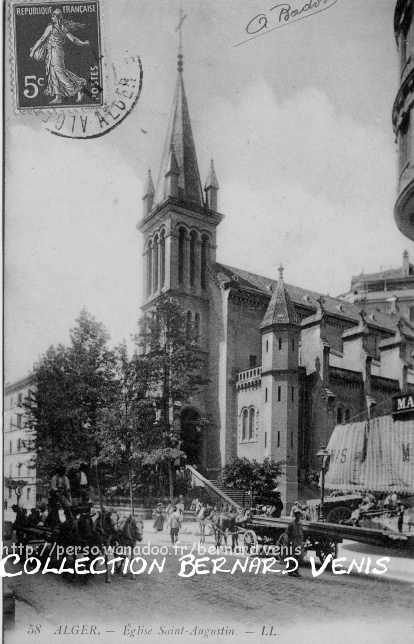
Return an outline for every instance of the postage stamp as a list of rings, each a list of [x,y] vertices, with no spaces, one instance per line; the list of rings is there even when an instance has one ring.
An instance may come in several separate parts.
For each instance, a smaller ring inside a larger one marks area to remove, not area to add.
[[[56,2],[32,4],[24,3],[13,5],[13,25],[15,49],[15,78],[16,106],[18,110],[70,107],[97,107],[104,104],[103,85],[101,39],[99,2],[96,0],[88,2]]]

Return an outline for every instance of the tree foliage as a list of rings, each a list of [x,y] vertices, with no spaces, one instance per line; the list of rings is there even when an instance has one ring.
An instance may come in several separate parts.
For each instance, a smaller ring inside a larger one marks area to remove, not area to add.
[[[28,429],[34,431],[37,473],[40,478],[49,478],[57,465],[62,464],[67,468],[97,459],[110,483],[117,482],[122,489],[128,481],[131,493],[141,473],[151,470],[159,475],[168,471],[171,495],[174,468],[184,458],[175,411],[192,397],[206,382],[201,377],[205,363],[205,354],[201,352],[180,306],[174,299],[164,296],[157,300],[150,314],[146,313],[139,322],[139,332],[135,338],[135,349],[130,357],[124,344],[111,350],[108,345],[109,337],[103,325],[95,320],[86,310],[82,311],[71,333],[69,346],[50,347],[34,368],[34,392],[26,404],[28,415]]]
[[[274,491],[277,486],[280,477],[282,473],[283,463],[275,461],[269,458],[265,458],[261,464],[256,459],[251,460],[244,458],[235,458],[223,468],[222,481],[227,486],[251,492],[253,496],[260,494],[268,494]]]
[[[205,355],[199,350],[193,329],[186,318],[180,305],[174,298],[163,296],[157,300],[156,304],[149,314],[145,314],[139,323],[139,332],[136,337],[136,343],[141,352],[142,361],[146,366],[148,390],[147,396],[153,401],[157,416],[155,426],[159,440],[157,445],[148,449],[142,464],[168,468],[170,493],[172,497],[173,477],[173,469],[186,456],[181,444],[179,429],[175,420],[175,409],[191,399],[207,382],[203,376],[205,364]]]
[[[26,405],[29,431],[34,429],[37,472],[40,477],[45,476],[50,477],[51,472],[60,462],[68,467],[96,456],[98,449],[97,423],[98,411],[103,407],[110,408],[114,395],[114,354],[108,347],[108,335],[103,325],[97,322],[86,310],[82,310],[74,328],[70,332],[70,344],[66,347],[62,345],[50,348],[34,367],[34,390]]]

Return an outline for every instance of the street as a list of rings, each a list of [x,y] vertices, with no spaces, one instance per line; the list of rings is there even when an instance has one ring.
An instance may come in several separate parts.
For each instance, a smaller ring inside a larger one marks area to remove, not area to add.
[[[353,574],[340,576],[327,572],[314,579],[309,564],[302,568],[300,578],[271,574],[251,574],[238,571],[232,575],[223,573],[199,575],[184,579],[177,574],[180,566],[176,555],[168,556],[162,573],[143,574],[130,579],[115,575],[107,585],[102,576],[89,577],[87,585],[77,579],[69,580],[53,575],[20,576],[7,580],[16,593],[16,632],[6,635],[6,642],[39,640],[39,635],[28,633],[32,625],[39,625],[41,641],[54,641],[58,635],[71,633],[71,642],[93,640],[100,633],[100,640],[145,638],[149,641],[196,641],[209,638],[218,641],[263,641],[277,636],[280,642],[297,641],[298,632],[306,628],[306,640],[321,642],[335,634],[335,642],[348,642],[363,623],[365,641],[386,642],[407,641],[414,632],[414,562],[411,558],[393,557],[393,553],[387,552],[391,558],[389,574],[379,577]],[[162,533],[154,533],[151,521],[146,521],[144,540],[159,545],[168,545],[169,537],[166,527]],[[369,552],[359,544],[347,543],[338,555],[359,559]],[[196,524],[184,523],[179,546],[198,541]],[[385,554],[375,550],[369,553],[373,560]],[[234,562],[235,556],[226,555],[227,568]],[[84,635],[76,634],[80,625],[84,625]],[[212,536],[207,538],[207,545],[213,546]]]

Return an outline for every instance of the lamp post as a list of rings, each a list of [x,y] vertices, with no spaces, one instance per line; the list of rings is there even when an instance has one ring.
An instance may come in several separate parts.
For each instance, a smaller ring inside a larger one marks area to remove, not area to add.
[[[325,447],[321,447],[319,451],[317,452],[316,456],[322,458],[321,465],[321,496],[319,512],[319,520],[322,521],[325,519],[324,514],[324,507],[325,485],[325,481],[326,467],[330,453]]]

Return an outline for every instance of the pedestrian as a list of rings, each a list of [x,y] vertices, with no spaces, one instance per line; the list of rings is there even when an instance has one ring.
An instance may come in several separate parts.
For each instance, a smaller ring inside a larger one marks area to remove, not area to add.
[[[197,514],[197,519],[199,523],[200,535],[200,544],[205,544],[205,535],[207,519],[210,513],[209,507],[205,504],[201,502],[200,508]]]
[[[302,522],[301,521],[302,513],[298,508],[294,512],[294,519],[289,524],[287,530],[287,534],[291,555],[298,561],[298,567],[303,563],[303,546],[304,538]],[[289,575],[298,577],[301,575],[297,569],[289,573]]]
[[[161,502],[159,502],[154,510],[152,514],[154,520],[153,525],[154,529],[157,531],[162,531],[164,526],[165,516],[163,507]]]
[[[169,517],[169,522],[171,542],[173,545],[178,542],[178,538],[179,530],[181,526],[181,514],[177,509],[177,505],[173,505],[173,510]]]
[[[301,511],[300,503],[298,499],[293,505],[290,512],[290,517],[294,518],[295,514],[295,512],[300,511]]]
[[[400,503],[398,507],[398,515],[397,513],[398,518],[397,527],[398,525],[398,530],[400,533],[403,532],[404,517],[405,509],[406,509],[404,505]]]
[[[183,520],[184,516],[185,505],[184,504],[184,499],[183,495],[179,495],[178,501],[176,504],[176,508],[179,513],[180,511],[181,517],[181,521]]]

